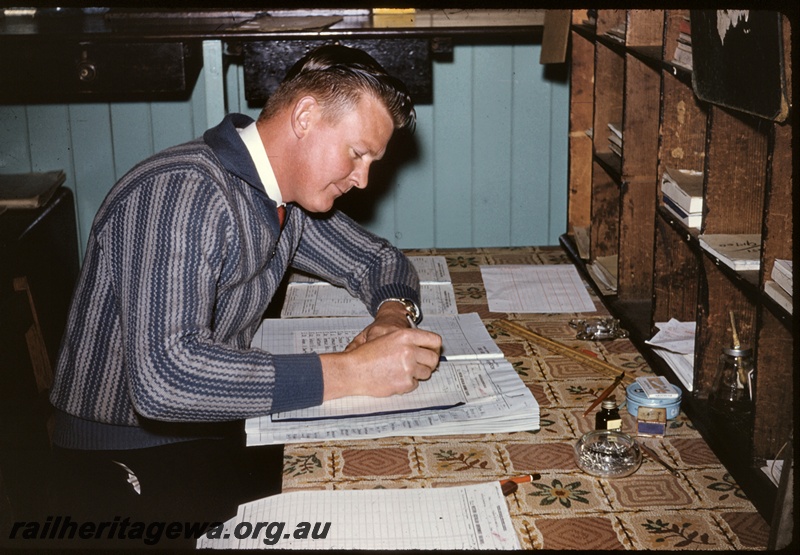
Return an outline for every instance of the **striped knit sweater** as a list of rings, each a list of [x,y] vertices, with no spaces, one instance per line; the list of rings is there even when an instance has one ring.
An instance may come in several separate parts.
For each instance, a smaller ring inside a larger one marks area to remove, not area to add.
[[[253,120],[234,113],[200,139],[163,151],[137,165],[113,187],[95,217],[61,349],[51,399],[57,410],[55,443],[70,448],[132,448],[153,445],[206,433],[204,426],[164,424],[225,422],[320,404],[324,390],[319,355],[275,355],[248,347],[264,313],[288,267],[309,271],[345,288],[364,301],[374,315],[381,300],[390,297],[408,297],[418,302],[418,277],[405,257],[386,241],[371,234],[340,212],[311,216],[296,206],[290,206],[284,230],[279,232],[275,202],[267,197],[252,161],[236,131]]]

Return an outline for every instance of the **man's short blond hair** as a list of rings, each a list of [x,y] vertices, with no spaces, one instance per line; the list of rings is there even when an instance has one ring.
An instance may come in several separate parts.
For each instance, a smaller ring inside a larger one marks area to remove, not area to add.
[[[395,129],[413,130],[416,122],[416,113],[410,96],[403,82],[387,73],[384,68],[367,53],[359,49],[336,45],[325,45],[310,51],[291,68],[280,85],[270,97],[260,115],[259,120],[269,119],[282,110],[289,107],[300,98],[307,95],[313,96],[323,108],[324,116],[333,121],[354,108],[365,93],[371,95],[385,106],[393,121]]]

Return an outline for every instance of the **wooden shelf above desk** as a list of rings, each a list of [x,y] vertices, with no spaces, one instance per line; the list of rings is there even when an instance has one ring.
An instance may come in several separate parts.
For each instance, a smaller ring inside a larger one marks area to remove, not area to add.
[[[283,75],[287,67],[312,47],[334,41],[364,49],[407,84],[416,102],[432,101],[432,57],[452,55],[453,43],[529,43],[541,40],[545,10],[418,10],[412,15],[374,15],[368,10],[333,10],[225,11],[197,11],[113,9],[100,13],[85,13],[75,7],[72,11],[0,17],[0,49],[17,54],[0,58],[0,71],[7,85],[0,93],[0,102],[97,101],[180,99],[191,94],[203,63],[201,42],[215,40],[226,42],[228,59],[244,58],[247,100],[263,102]]]
[[[0,41],[16,38],[31,38],[37,40],[61,39],[84,40],[92,39],[117,40],[147,39],[172,40],[213,40],[282,38],[287,39],[348,36],[375,37],[387,38],[411,35],[430,38],[435,36],[501,38],[505,43],[511,38],[531,38],[541,34],[544,21],[544,10],[530,9],[488,9],[478,10],[456,9],[418,10],[410,18],[374,15],[364,10],[250,10],[213,10],[193,11],[180,10],[112,9],[106,13],[65,15],[15,16],[0,18]],[[242,25],[272,15],[272,19],[292,18],[292,25],[283,30],[277,25],[266,31]],[[320,28],[320,24],[328,23],[334,13],[341,13],[340,20]]]

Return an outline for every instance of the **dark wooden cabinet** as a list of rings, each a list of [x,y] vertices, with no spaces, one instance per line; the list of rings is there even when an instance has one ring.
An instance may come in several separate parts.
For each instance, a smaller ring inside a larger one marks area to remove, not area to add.
[[[55,365],[79,268],[74,200],[71,191],[62,186],[45,205],[36,209],[7,210],[0,215],[0,407],[3,432],[0,436],[0,444],[34,445],[47,439],[43,423],[48,409],[47,390]]]
[[[133,100],[145,98],[160,98],[164,99],[188,97],[192,91],[202,66],[202,53],[199,41],[179,41],[129,42],[57,40],[52,39],[48,41],[29,42],[24,47],[0,56],[0,73],[3,77],[4,86],[0,88],[0,102],[28,103],[56,99],[60,101],[99,100]]]
[[[163,100],[189,98],[203,66],[203,41],[224,42],[223,64],[243,64],[245,96],[250,104],[261,105],[296,60],[313,47],[334,42],[363,49],[407,85],[416,104],[432,102],[432,59],[451,59],[455,42],[508,44],[533,42],[541,39],[544,9],[489,9],[485,10],[449,9],[417,10],[413,17],[373,16],[371,9],[270,9],[266,6],[261,9],[202,9],[194,10],[163,8],[38,9],[34,15],[0,16],[0,73],[4,86],[0,87],[0,103]]]
[[[6,511],[6,518],[39,518],[38,507],[46,506],[52,469],[50,463],[49,418],[52,410],[48,397],[50,381],[53,372],[79,267],[73,195],[69,189],[61,186],[45,205],[36,209],[8,210],[0,214],[0,477],[1,511]]]
[[[275,40],[263,41],[248,41],[243,46],[245,96],[250,103],[263,103],[277,87],[292,65],[306,53],[316,47],[334,43],[361,49],[368,53],[391,74],[401,79],[406,85],[415,103],[431,103],[433,94],[432,87],[432,53],[429,39],[412,37],[408,38],[381,39],[359,38]]]

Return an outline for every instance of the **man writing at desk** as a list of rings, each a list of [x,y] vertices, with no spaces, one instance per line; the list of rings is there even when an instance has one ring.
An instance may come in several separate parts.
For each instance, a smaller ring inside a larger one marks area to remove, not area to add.
[[[416,273],[404,255],[333,208],[334,200],[354,187],[366,188],[370,164],[381,158],[395,129],[413,129],[416,116],[407,89],[361,50],[331,45],[315,50],[297,63],[265,106],[257,122],[234,113],[198,140],[163,151],[136,166],[113,187],[95,218],[58,363],[51,401],[57,410],[54,442],[67,459],[87,460],[86,449],[118,454],[133,449],[141,460],[174,458],[174,444],[218,433],[219,424],[256,416],[316,405],[328,399],[351,395],[387,396],[411,391],[437,367],[442,338],[410,326],[409,318],[420,321],[419,285]],[[275,355],[248,347],[267,306],[289,267],[311,272],[347,289],[365,303],[376,318],[341,354]],[[141,481],[142,497],[149,492],[142,471],[126,463]],[[199,461],[181,461],[184,470]]]

